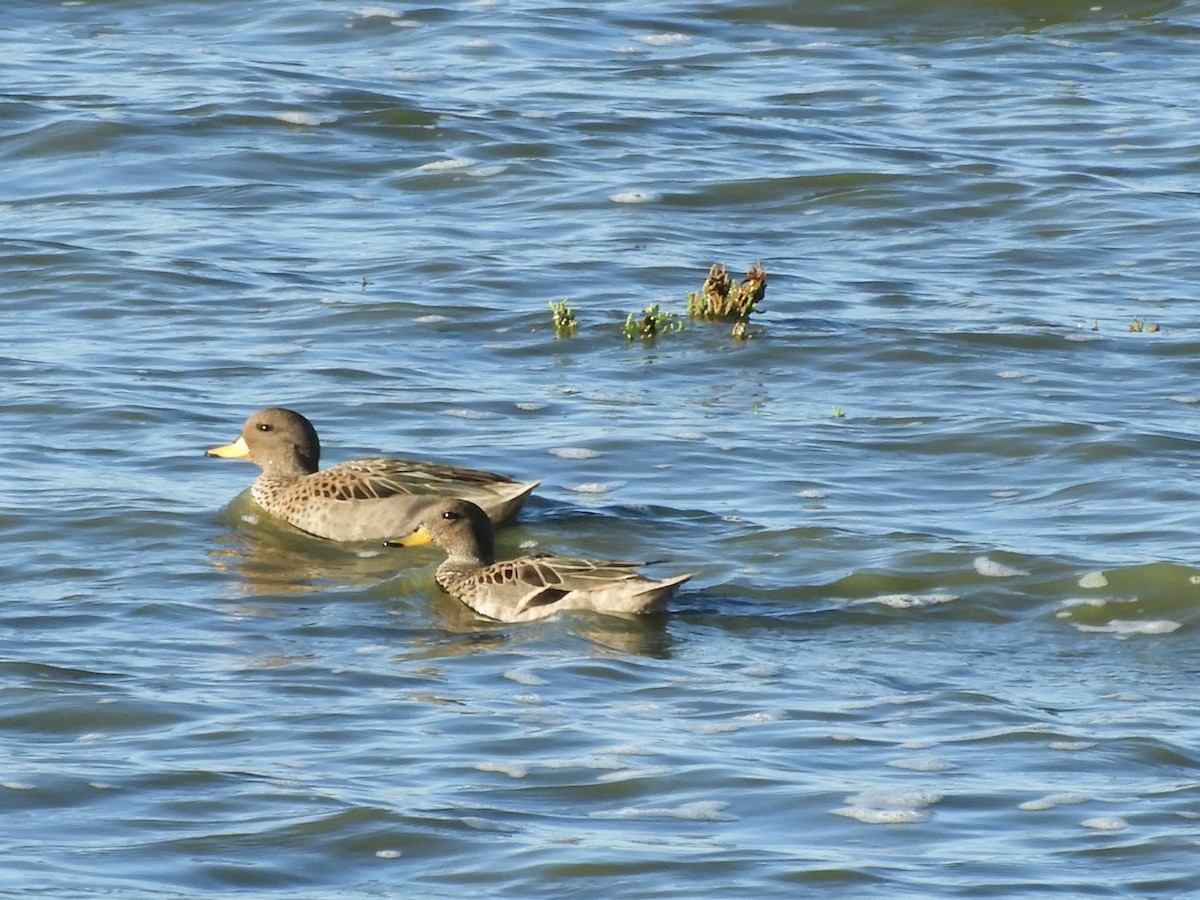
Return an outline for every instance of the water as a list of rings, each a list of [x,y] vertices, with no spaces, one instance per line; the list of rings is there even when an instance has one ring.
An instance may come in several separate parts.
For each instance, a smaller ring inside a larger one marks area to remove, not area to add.
[[[0,415],[8,441],[0,647],[0,890],[5,896],[714,897],[1185,896],[1193,892],[1200,817],[1195,526],[1198,325],[1194,310],[1200,8],[1195,2],[796,3],[366,6],[296,0],[247,4],[107,1],[6,6],[0,145],[5,286]],[[544,480],[517,527],[502,532],[499,548],[662,559],[655,572],[698,571],[668,616],[638,622],[579,614],[519,627],[480,623],[435,590],[433,552],[321,545],[259,518],[243,494],[253,467],[201,457],[263,404],[293,405],[317,422],[328,462],[378,452],[439,458]],[[679,314],[715,260],[742,271],[761,258],[770,280],[750,341],[698,321],[647,346],[622,336],[624,318],[653,302]],[[581,332],[556,340],[547,304],[567,298]]]

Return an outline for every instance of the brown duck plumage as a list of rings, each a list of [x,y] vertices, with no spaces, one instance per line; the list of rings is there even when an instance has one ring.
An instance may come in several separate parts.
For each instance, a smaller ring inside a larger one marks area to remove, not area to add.
[[[485,617],[507,622],[538,620],[565,609],[584,609],[612,613],[645,613],[660,610],[678,587],[692,577],[691,573],[660,580],[650,580],[634,570],[645,563],[591,560],[557,556],[532,556],[495,562],[493,528],[486,514],[476,504],[460,499],[441,500],[423,514],[419,529],[387,543],[391,545],[413,546],[433,542],[448,554],[436,571],[436,580],[443,589]]]
[[[498,525],[513,519],[539,481],[519,483],[499,474],[434,462],[378,457],[358,458],[319,470],[320,446],[315,428],[305,417],[289,409],[271,407],[260,410],[247,419],[236,442],[207,450],[209,456],[249,459],[263,470],[251,488],[251,497],[265,511],[307,533],[335,541],[376,541],[416,528],[426,511],[444,497],[464,497],[480,505]]]

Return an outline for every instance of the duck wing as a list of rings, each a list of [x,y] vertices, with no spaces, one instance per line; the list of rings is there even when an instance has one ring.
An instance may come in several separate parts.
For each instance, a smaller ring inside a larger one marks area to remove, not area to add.
[[[355,491],[353,499],[379,499],[399,495],[444,494],[457,488],[484,488],[517,483],[509,477],[492,472],[436,462],[383,457],[363,457],[343,462],[323,471],[330,475],[336,475]]]
[[[469,573],[447,573],[439,579],[445,589],[481,614],[500,621],[513,622],[543,618],[561,609],[589,609],[614,612],[640,612],[657,603],[689,576],[669,580],[669,584],[647,579],[635,570],[643,563],[622,561],[601,561],[559,556],[535,556],[496,563]]]

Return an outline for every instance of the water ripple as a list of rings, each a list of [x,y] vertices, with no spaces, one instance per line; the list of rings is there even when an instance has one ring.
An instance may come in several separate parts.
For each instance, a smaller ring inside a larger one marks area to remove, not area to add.
[[[543,8],[489,2],[409,8],[270,1],[255,5],[114,2],[10,9],[4,99],[6,330],[0,410],[7,434],[0,736],[4,757],[1,893],[175,898],[227,891],[352,896],[788,896],[830,888],[849,896],[1091,896],[1101,882],[1126,895],[1176,897],[1192,891],[1195,841],[1194,546],[1195,209],[1194,3],[913,3],[689,3]],[[696,574],[667,615],[635,620],[576,613],[521,627],[482,620],[436,588],[437,552],[324,544],[269,520],[245,496],[254,467],[202,457],[266,403],[293,405],[319,423],[327,462],[385,452],[505,471],[543,484],[498,550],[649,559]],[[683,312],[714,261],[739,273],[761,259],[770,289],[744,340]],[[679,315],[683,330],[631,342],[621,326],[652,303]],[[579,321],[575,337],[556,334],[546,304],[566,300]]]

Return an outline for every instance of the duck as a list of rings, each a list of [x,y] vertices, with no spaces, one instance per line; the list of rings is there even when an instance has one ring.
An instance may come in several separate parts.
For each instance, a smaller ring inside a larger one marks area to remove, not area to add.
[[[207,456],[250,460],[262,469],[250,489],[251,498],[262,510],[307,534],[337,542],[379,541],[417,527],[427,512],[445,497],[464,497],[476,502],[497,525],[511,522],[540,481],[519,482],[497,473],[434,462],[386,457],[359,457],[320,470],[320,443],[316,429],[304,415],[284,407],[266,407],[248,416],[236,441],[206,450]]]
[[[385,542],[385,546],[409,547],[435,544],[447,554],[436,570],[435,579],[441,588],[483,617],[507,623],[525,622],[543,619],[563,610],[589,610],[603,613],[638,614],[661,612],[676,589],[696,574],[688,573],[658,580],[649,579],[636,571],[644,562],[602,561],[554,555],[535,555],[496,562],[494,554],[494,528],[486,513],[476,504],[464,499],[442,499],[426,511],[417,529]]]

